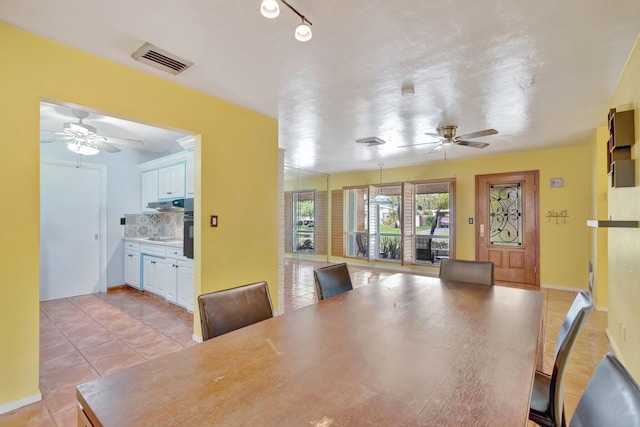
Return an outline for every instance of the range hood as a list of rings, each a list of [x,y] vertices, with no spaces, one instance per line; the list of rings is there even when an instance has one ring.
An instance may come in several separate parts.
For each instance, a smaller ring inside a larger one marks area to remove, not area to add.
[[[177,199],[171,201],[149,202],[147,208],[156,210],[159,212],[184,212],[184,199]]]

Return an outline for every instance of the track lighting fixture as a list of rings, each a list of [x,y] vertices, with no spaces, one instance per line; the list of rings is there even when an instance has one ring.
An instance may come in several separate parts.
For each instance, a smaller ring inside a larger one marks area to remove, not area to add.
[[[277,0],[262,0],[260,10],[262,15],[267,18],[275,18],[280,14],[279,6]]]
[[[278,1],[282,2],[286,6],[297,15],[301,18],[302,22],[296,27],[294,35],[298,41],[305,42],[312,38],[311,23],[306,17],[299,12],[285,0],[262,0],[261,2],[260,11],[263,16],[267,18],[274,18],[278,16],[280,11]]]

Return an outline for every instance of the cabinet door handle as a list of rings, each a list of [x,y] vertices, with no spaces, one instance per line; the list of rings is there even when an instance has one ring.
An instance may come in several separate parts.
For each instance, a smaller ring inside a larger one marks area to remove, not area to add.
[[[128,254],[128,257],[133,257],[133,255],[132,254]]]
[[[151,264],[156,264],[156,262],[155,261],[151,261]]]

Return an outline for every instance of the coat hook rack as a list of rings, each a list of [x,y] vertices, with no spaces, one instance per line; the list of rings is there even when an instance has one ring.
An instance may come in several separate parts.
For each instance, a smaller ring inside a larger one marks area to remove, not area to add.
[[[559,224],[560,217],[561,219],[562,217],[563,223],[566,223],[566,219],[569,217],[567,208],[559,211],[554,210],[556,209],[552,209],[548,211],[547,215],[546,215],[549,220],[550,223],[553,217],[555,220],[556,224]]]

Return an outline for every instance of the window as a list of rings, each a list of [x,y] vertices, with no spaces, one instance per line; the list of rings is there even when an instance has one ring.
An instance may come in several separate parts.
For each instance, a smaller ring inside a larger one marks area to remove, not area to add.
[[[344,193],[346,209],[345,217],[346,239],[345,251],[346,256],[355,257],[367,257],[368,239],[368,188],[367,187],[357,188],[346,189]]]
[[[369,233],[370,247],[374,246],[378,249],[369,258],[374,258],[379,260],[397,262],[401,260],[402,237],[401,228],[401,208],[402,204],[401,189],[400,185],[376,187],[378,194],[384,195],[390,203],[376,203],[374,197],[369,204],[369,209],[371,210],[370,223],[375,221],[375,227],[369,227],[373,231]]]
[[[437,265],[442,258],[447,258],[451,255],[452,243],[452,237],[455,227],[453,219],[452,193],[453,181],[431,181],[417,183],[413,185],[415,217],[414,226],[414,243],[415,250],[413,258],[416,264]]]
[[[292,252],[315,254],[315,191],[304,191],[302,192],[295,192],[292,194],[293,198],[293,220],[291,225],[293,226]]]
[[[455,179],[432,181],[409,182],[393,185],[350,188],[345,189],[342,195],[344,202],[344,218],[341,210],[333,213],[344,219],[345,234],[344,251],[335,254],[380,261],[433,266],[438,265],[442,258],[454,256],[455,218],[454,202],[455,198]],[[375,195],[385,195],[391,203],[374,203]],[[342,235],[337,232],[333,235],[336,243],[343,244]]]

